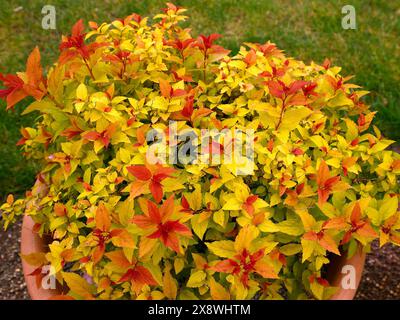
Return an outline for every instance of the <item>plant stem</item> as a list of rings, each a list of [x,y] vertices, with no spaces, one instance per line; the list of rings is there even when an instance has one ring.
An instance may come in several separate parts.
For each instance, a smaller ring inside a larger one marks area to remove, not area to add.
[[[95,80],[94,74],[93,74],[92,70],[89,65],[88,62],[85,57],[82,57],[85,64],[91,76],[92,80]]]

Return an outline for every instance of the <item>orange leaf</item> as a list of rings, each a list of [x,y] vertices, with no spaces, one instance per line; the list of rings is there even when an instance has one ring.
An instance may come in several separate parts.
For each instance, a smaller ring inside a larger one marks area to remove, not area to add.
[[[210,283],[210,293],[213,300],[230,300],[230,295],[228,291],[212,277],[211,276]]]
[[[130,267],[131,265],[131,264],[125,256],[122,250],[117,250],[115,251],[109,252],[105,254],[106,257],[110,259],[112,263],[119,267],[126,269]]]
[[[337,217],[327,220],[323,225],[323,229],[335,229],[340,230],[345,228],[346,227],[346,223],[344,218],[342,217]]]
[[[163,97],[168,98],[170,98],[172,89],[171,86],[168,81],[163,79],[159,79],[160,90]]]
[[[83,138],[87,140],[92,141],[98,140],[101,136],[98,132],[92,131],[93,132],[89,132],[83,135]]]
[[[155,247],[157,243],[157,239],[151,239],[146,237],[142,237],[140,241],[139,250],[139,258],[141,258],[148,254],[152,252]]]
[[[165,271],[163,278],[163,292],[168,299],[176,299],[177,291],[177,287],[176,280],[171,276],[169,268]]]
[[[100,244],[94,249],[92,257],[93,259],[93,263],[96,264],[102,259],[105,249],[105,248],[104,244]]]
[[[257,261],[254,267],[255,271],[265,278],[270,278],[274,279],[279,277],[278,276],[275,272],[272,267],[265,262],[261,260],[260,260],[258,261]]]
[[[356,202],[353,208],[350,219],[352,223],[358,223],[356,222],[360,221],[361,215],[361,208],[359,202]]]
[[[38,47],[35,47],[35,48],[29,56],[27,62],[26,69],[26,73],[28,80],[28,84],[29,84],[37,88],[42,79],[42,68],[40,62],[41,59],[40,54]]]
[[[329,251],[334,253],[338,255],[340,255],[336,242],[329,236],[326,233],[318,242],[322,247]]]
[[[130,195],[131,198],[133,199],[143,194],[147,185],[147,182],[145,181],[138,180],[131,184]]]
[[[56,203],[54,206],[54,211],[57,216],[61,217],[66,215],[67,213],[67,209],[64,205],[60,203]]]
[[[361,236],[366,237],[374,238],[378,236],[378,235],[375,230],[374,230],[370,224],[370,223],[367,222],[360,228],[356,231],[357,234]]]
[[[170,218],[174,211],[174,195],[172,195],[166,200],[165,200],[160,209],[160,213],[162,221],[163,222],[167,221]]]
[[[232,272],[240,266],[234,261],[230,259],[228,259],[220,261],[210,269],[217,271],[217,272],[230,273],[234,273]]]
[[[330,172],[328,167],[325,161],[323,160],[322,160],[319,167],[317,175],[317,183],[320,187],[324,186],[326,181],[330,176]]]
[[[110,215],[108,210],[104,205],[102,202],[98,207],[96,211],[95,217],[96,227],[97,228],[103,231],[109,231],[111,226],[111,222]]]
[[[112,238],[112,242],[115,246],[119,247],[128,248],[135,248],[135,242],[132,237],[127,230],[123,229],[115,229],[110,232],[110,234]]]

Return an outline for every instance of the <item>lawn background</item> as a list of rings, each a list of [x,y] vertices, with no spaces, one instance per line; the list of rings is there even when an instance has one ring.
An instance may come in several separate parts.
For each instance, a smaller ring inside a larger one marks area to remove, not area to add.
[[[321,0],[296,1],[284,0],[249,0],[245,1],[227,0],[185,0],[173,2],[187,8],[190,19],[185,25],[192,28],[194,37],[200,34],[220,33],[224,36],[219,43],[236,52],[242,42],[274,42],[290,56],[309,62],[314,61],[321,64],[327,56],[336,65],[343,66],[343,75],[356,75],[352,81],[372,92],[366,101],[378,112],[377,121],[384,134],[400,142],[400,0],[383,1],[379,0],[349,0],[345,1]],[[58,48],[61,35],[69,33],[72,25],[80,18],[89,21],[104,22],[124,17],[134,12],[144,15],[153,15],[165,6],[165,1],[153,0],[56,0],[49,1],[35,0],[0,0],[0,72],[11,73],[25,70],[25,62],[28,55],[37,44],[40,48],[43,66],[48,66],[59,53]],[[30,162],[25,160],[16,144],[20,137],[19,128],[33,124],[35,115],[20,117],[19,112],[29,103],[25,100],[19,104],[14,112],[5,110],[5,103],[0,101],[0,200],[10,193],[21,194],[32,185],[37,168]],[[57,30],[45,30],[41,28],[42,7],[47,4],[55,5],[57,14]],[[344,30],[341,26],[342,13],[341,8],[348,4],[355,6],[357,17],[357,30]]]

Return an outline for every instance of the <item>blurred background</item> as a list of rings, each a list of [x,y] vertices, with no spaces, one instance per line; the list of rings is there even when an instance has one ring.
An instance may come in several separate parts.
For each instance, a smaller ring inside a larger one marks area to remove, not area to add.
[[[328,57],[334,65],[343,67],[342,75],[356,75],[352,81],[370,91],[370,95],[366,98],[372,109],[378,111],[375,122],[386,136],[400,142],[400,0],[383,1],[379,0],[249,0],[245,1],[227,0],[174,0],[174,4],[186,7],[189,19],[184,25],[192,29],[192,35],[219,33],[224,36],[218,42],[236,53],[243,42],[264,42],[271,40],[288,55],[307,62],[314,61],[321,64]],[[152,16],[165,7],[165,0],[29,0],[0,0],[0,73],[11,73],[24,70],[26,59],[35,46],[39,46],[42,56],[42,64],[48,68],[59,53],[58,47],[62,34],[69,34],[72,26],[78,19],[100,22],[122,18],[134,12],[144,16]],[[18,105],[14,111],[5,111],[5,103],[0,100],[0,201],[9,193],[20,195],[32,185],[36,170],[34,165],[24,159],[16,144],[20,137],[19,128],[33,124],[35,115],[20,117],[20,112],[29,102],[25,100]],[[364,278],[358,298],[400,298],[400,278],[398,249],[390,248],[370,256]],[[26,297],[23,281],[20,276],[17,237],[12,235],[20,229],[16,226],[7,233],[0,232],[0,243],[7,243],[15,249],[0,252],[0,283],[13,280],[20,289],[14,287],[16,293],[10,297]],[[56,10],[56,30],[46,30],[42,28],[42,8],[46,5],[53,5]],[[342,8],[345,4],[355,7],[357,29],[342,29]],[[392,265],[391,272],[398,272],[395,277],[389,277],[386,284],[382,275]],[[0,288],[0,298],[7,296]],[[9,265],[1,267],[3,261],[8,261]]]

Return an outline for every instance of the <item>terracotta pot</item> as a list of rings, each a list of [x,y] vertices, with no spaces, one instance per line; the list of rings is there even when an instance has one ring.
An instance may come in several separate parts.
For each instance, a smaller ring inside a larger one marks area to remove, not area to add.
[[[31,253],[38,252],[48,252],[48,247],[46,241],[40,237],[33,230],[34,223],[31,217],[27,216],[24,216],[22,225],[21,236],[21,253],[26,255]],[[53,290],[51,289],[44,289],[39,283],[39,287],[36,282],[36,277],[30,275],[36,268],[30,265],[21,258],[22,262],[23,272],[28,291],[29,294],[32,300],[47,300],[52,297],[60,294],[61,290],[57,288]]]
[[[366,256],[361,247],[360,246],[356,252],[349,260],[344,252],[341,256],[333,255],[329,265],[327,274],[329,283],[333,286],[335,286],[339,288],[335,295],[331,297],[331,300],[352,300],[355,296],[361,280],[364,268]],[[350,272],[354,272],[355,280],[355,284],[354,289],[346,289],[342,287],[342,279],[349,273],[348,266],[352,267]],[[343,269],[346,265],[347,268]]]
[[[352,300],[355,295],[361,279],[364,267],[366,255],[360,249],[352,258],[347,259],[345,253],[341,256],[334,256],[328,268],[328,279],[331,285],[339,287],[338,292],[330,300]],[[28,216],[24,216],[22,227],[21,240],[21,254],[27,254],[35,252],[47,252],[47,243],[33,231],[34,221]],[[22,260],[23,270],[24,275],[30,297],[34,300],[46,300],[62,293],[60,288],[54,290],[44,289],[42,287],[38,287],[34,276],[28,276],[36,269]],[[356,284],[355,289],[345,289],[341,287],[341,282],[345,274],[342,274],[342,268],[346,265],[350,265],[354,267],[356,279],[355,284]]]

